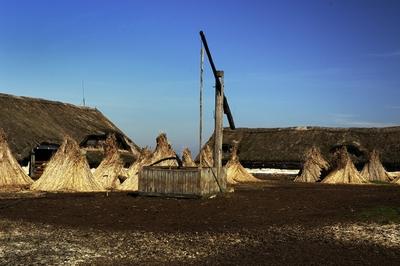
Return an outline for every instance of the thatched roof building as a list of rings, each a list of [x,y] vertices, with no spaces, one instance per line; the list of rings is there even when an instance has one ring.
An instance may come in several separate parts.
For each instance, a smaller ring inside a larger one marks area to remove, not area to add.
[[[353,161],[359,169],[367,162],[369,153],[374,149],[380,150],[381,160],[383,164],[388,171],[400,170],[400,127],[373,128],[331,128],[315,127],[269,128],[238,128],[234,130],[225,128],[223,138],[223,158],[224,162],[229,161],[232,140],[236,140],[240,141],[239,150],[240,162],[246,167],[250,167],[254,168],[263,167],[297,169],[301,168],[304,153],[314,145],[319,148],[323,157],[332,162],[334,151],[345,145],[351,156]],[[212,145],[213,141],[212,136],[208,142]]]
[[[65,103],[40,99],[25,97],[21,97],[4,94],[0,94],[0,128],[3,128],[8,138],[10,147],[15,158],[21,163],[25,165],[31,160],[30,155],[39,150],[46,151],[51,154],[43,157],[50,157],[61,144],[63,140],[64,135],[69,135],[83,147],[88,149],[87,155],[90,164],[98,165],[101,161],[103,157],[103,150],[100,146],[104,143],[107,136],[111,133],[115,134],[118,144],[119,149],[126,151],[122,156],[127,163],[131,163],[138,155],[139,147],[131,140],[115,125],[98,110],[94,108],[77,106]]]

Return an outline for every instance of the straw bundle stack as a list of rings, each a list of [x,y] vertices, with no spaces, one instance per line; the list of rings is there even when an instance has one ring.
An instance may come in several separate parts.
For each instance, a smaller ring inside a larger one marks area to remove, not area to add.
[[[112,134],[107,137],[104,147],[105,158],[104,158],[93,174],[94,178],[107,190],[112,190],[118,188],[120,184],[119,177],[121,173],[123,166],[123,162],[118,151],[118,148],[115,135]]]
[[[238,155],[237,156],[238,150],[238,146],[239,142],[235,141],[233,141],[233,147],[230,160],[228,162],[225,166],[226,172],[227,184],[235,184],[243,182],[255,182],[260,181],[259,179],[255,178],[252,174],[248,173],[244,167],[240,163]]]
[[[201,161],[200,163],[202,167],[213,167],[214,163],[213,157],[213,153],[209,145],[207,143],[201,151]]]
[[[336,153],[337,159],[336,168],[323,179],[322,183],[338,184],[336,183],[358,184],[367,183],[368,181],[361,176],[354,165],[349,155],[345,146],[344,146]]]
[[[390,178],[390,179],[392,182],[399,177],[400,177],[400,172],[398,171],[394,172],[387,172]]]
[[[167,137],[165,133],[161,133],[156,139],[157,144],[152,159],[152,164],[157,163],[154,165],[159,166],[178,166],[176,159],[171,159],[155,163],[163,159],[167,158],[172,157],[176,158],[176,154],[174,150],[172,149],[170,144],[168,142]]]
[[[186,147],[183,151],[182,158],[182,162],[184,167],[195,167],[197,166],[195,162],[194,162],[192,158],[191,151],[187,148]]]
[[[27,175],[25,173],[17,161],[12,154],[7,142],[6,138],[5,133],[1,128],[0,130],[0,189],[13,189],[18,188],[16,189],[28,188],[33,182],[31,178]]]
[[[306,151],[306,152],[304,156],[305,160],[303,167],[300,174],[293,180],[296,182],[316,182],[320,180],[321,172],[323,169],[326,170],[329,168],[329,164],[322,156],[319,149],[319,148],[315,147],[315,146]]]
[[[67,136],[64,140],[63,143],[49,162],[43,174],[31,187],[32,190],[62,192],[83,192],[104,191],[104,188],[96,181],[91,172],[85,156],[81,152],[78,144],[71,138]]]
[[[145,148],[143,148],[140,153],[139,157],[131,166],[128,170],[128,178],[121,184],[120,189],[122,190],[133,191],[137,191],[138,189],[138,175],[139,171],[144,167],[142,166],[146,166],[150,164],[152,159],[152,153],[149,149]]]
[[[390,182],[392,178],[391,177],[386,171],[383,166],[380,160],[380,157],[378,151],[374,149],[370,155],[368,163],[364,166],[361,172],[361,174],[366,180],[373,181],[377,181]]]

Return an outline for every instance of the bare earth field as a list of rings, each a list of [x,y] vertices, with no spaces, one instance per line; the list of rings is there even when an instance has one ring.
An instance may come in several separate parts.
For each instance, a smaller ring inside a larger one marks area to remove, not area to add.
[[[145,197],[125,193],[77,194],[52,194],[0,193],[0,265],[34,264],[125,265],[132,264],[260,264],[279,265],[286,264],[321,265],[400,265],[400,186],[376,185],[347,186],[315,184],[296,184],[288,182],[271,181],[238,186],[235,193],[210,199],[168,199]]]

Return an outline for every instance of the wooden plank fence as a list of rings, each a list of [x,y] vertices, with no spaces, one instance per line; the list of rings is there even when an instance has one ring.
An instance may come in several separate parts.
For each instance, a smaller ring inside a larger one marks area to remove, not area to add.
[[[151,166],[149,167],[144,167],[139,173],[139,194],[145,195],[158,196],[189,197],[201,197],[215,195],[221,191],[215,178],[216,172],[216,168],[207,168],[187,167],[183,168],[169,167],[159,167]]]

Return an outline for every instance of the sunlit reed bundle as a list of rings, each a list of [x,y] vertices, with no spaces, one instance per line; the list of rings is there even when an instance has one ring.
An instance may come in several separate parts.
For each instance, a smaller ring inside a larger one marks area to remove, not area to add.
[[[156,148],[154,152],[153,151],[152,164],[157,163],[154,165],[159,166],[178,166],[176,159],[170,159],[162,161],[160,160],[172,157],[176,158],[176,154],[169,143],[168,142],[167,137],[165,133],[161,133],[156,139],[157,144]]]
[[[118,148],[115,135],[112,134],[107,137],[104,147],[105,158],[104,158],[93,174],[95,179],[106,189],[109,190],[117,189],[120,185],[119,176],[121,174],[123,166],[123,162],[118,151]]]
[[[27,188],[33,183],[32,179],[27,175],[25,173],[17,161],[12,154],[7,142],[6,138],[5,133],[1,128],[0,131],[0,190],[16,189],[20,189]]]
[[[206,144],[201,151],[201,161],[200,163],[202,167],[213,167],[214,163],[213,156],[213,152],[209,145],[207,144]]]
[[[391,182],[395,182],[393,181],[398,178],[399,176],[400,178],[400,172],[387,172],[389,175]]]
[[[343,146],[340,150],[336,152],[337,161],[335,169],[326,176],[322,181],[322,183],[337,184],[361,184],[369,182],[364,178],[361,175],[357,170],[352,161],[349,155],[345,146]]]
[[[391,176],[387,173],[382,164],[380,160],[380,157],[378,151],[374,149],[370,155],[369,160],[363,168],[361,172],[361,175],[367,180],[371,181],[375,181],[390,182],[391,180]]]
[[[138,158],[131,166],[128,170],[128,178],[121,184],[120,189],[122,190],[133,191],[137,191],[138,189],[138,177],[139,171],[144,167],[142,166],[146,166],[150,164],[152,159],[152,153],[149,149],[145,148],[143,148]]]
[[[104,191],[104,189],[99,182],[96,181],[91,172],[85,156],[82,154],[78,144],[71,138],[67,136],[55,154],[49,162],[42,175],[31,187],[32,190],[62,192],[83,192]]]
[[[233,141],[231,157],[230,159],[225,166],[226,172],[227,184],[235,184],[245,182],[255,182],[260,181],[260,180],[256,178],[245,169],[241,164],[239,160],[238,153],[238,147],[239,143],[237,141]]]
[[[184,167],[195,167],[197,166],[195,162],[193,161],[191,151],[187,148],[186,147],[183,151],[182,158],[182,163]]]
[[[307,150],[304,156],[305,161],[303,165],[303,167],[300,174],[293,180],[296,182],[316,182],[320,180],[321,172],[322,170],[326,170],[329,168],[329,164],[322,156],[320,152],[319,148],[315,147],[313,147]]]

